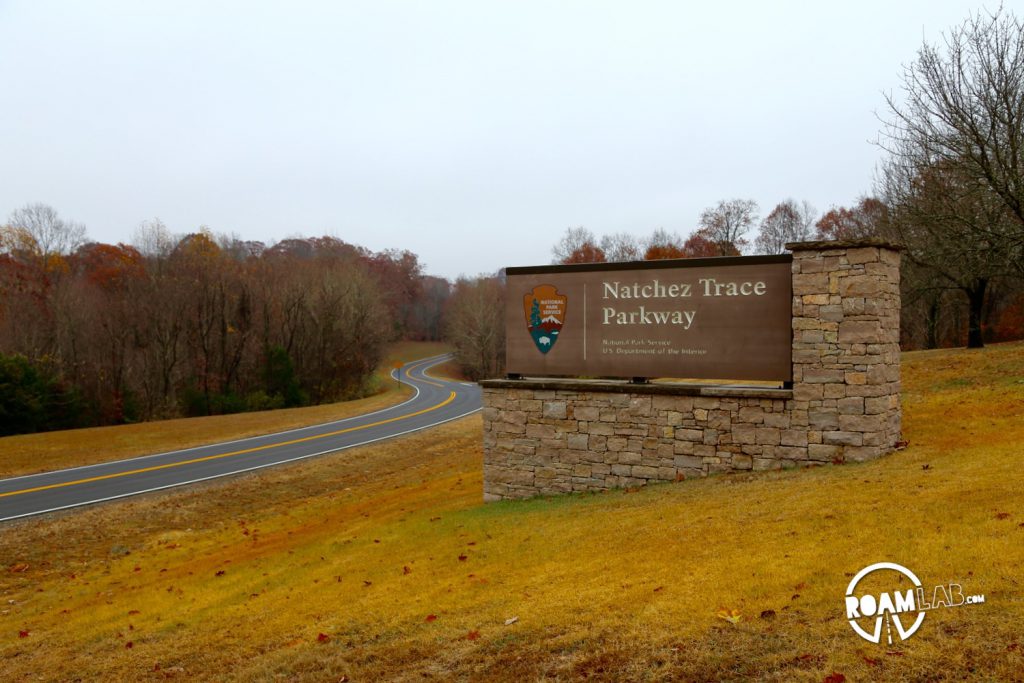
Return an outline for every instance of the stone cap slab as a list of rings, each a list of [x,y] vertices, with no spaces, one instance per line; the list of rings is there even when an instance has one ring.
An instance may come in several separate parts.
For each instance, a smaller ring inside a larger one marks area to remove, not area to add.
[[[723,385],[715,385],[669,382],[655,382],[644,384],[635,383],[619,380],[596,380],[553,378],[525,378],[521,379],[498,379],[482,380],[478,383],[484,388],[617,393],[740,398],[763,398],[783,400],[792,398],[794,392],[790,389],[733,384]]]
[[[905,247],[889,240],[874,238],[862,238],[864,239],[841,240],[827,240],[792,242],[785,244],[785,248],[790,251],[841,249],[851,249],[868,247],[883,248],[898,251],[904,251]]]

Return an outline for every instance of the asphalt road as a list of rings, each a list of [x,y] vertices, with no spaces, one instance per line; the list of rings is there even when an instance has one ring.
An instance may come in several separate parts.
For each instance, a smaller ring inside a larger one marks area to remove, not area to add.
[[[399,405],[364,415],[284,432],[122,460],[0,480],[0,521],[4,521],[131,496],[259,469],[338,451],[424,429],[473,413],[481,408],[481,391],[478,385],[438,379],[425,374],[430,367],[448,360],[447,355],[406,364],[398,372],[402,380],[415,388],[415,395]]]

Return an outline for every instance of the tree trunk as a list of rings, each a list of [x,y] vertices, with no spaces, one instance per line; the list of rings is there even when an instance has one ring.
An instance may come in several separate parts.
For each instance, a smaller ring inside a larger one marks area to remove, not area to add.
[[[982,333],[982,320],[983,308],[988,282],[986,278],[978,278],[967,292],[969,303],[968,337],[967,348],[984,348],[984,343]]]
[[[927,325],[926,349],[934,349],[938,347],[938,328],[939,306],[939,296],[934,296],[931,301],[928,308]]]

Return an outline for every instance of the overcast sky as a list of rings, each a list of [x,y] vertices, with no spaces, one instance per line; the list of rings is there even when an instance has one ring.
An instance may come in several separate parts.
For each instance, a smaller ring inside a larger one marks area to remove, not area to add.
[[[923,38],[933,42],[981,4],[938,0],[903,2],[459,2],[200,2],[0,0],[0,221],[26,202],[49,203],[66,218],[84,222],[93,240],[128,241],[139,222],[158,217],[178,234],[204,226],[269,243],[289,236],[329,234],[373,249],[406,248],[417,253],[429,273],[450,277],[551,261],[550,248],[569,225],[584,225],[598,234],[623,230],[646,236],[657,226],[688,235],[702,210],[724,198],[752,198],[764,216],[785,197],[809,200],[819,211],[850,203],[869,190],[880,151],[872,145],[884,107],[883,92],[898,88],[901,65],[911,62]]]

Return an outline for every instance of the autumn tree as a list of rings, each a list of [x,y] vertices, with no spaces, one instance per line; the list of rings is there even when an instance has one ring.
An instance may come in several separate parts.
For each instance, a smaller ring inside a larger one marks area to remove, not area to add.
[[[359,396],[365,388],[365,384],[383,357],[384,343],[391,339],[392,327],[387,304],[378,293],[374,280],[368,272],[352,263],[344,271],[321,264],[313,274],[306,310],[308,319],[306,339],[300,358],[299,375],[315,403]]]
[[[371,275],[376,281],[387,309],[392,331],[391,335],[393,339],[406,337],[411,326],[415,303],[422,293],[422,267],[416,255],[407,250],[392,249],[379,252],[375,254],[363,256]],[[344,258],[347,251],[345,243],[332,242],[318,247],[322,254],[327,249],[333,249],[335,256]]]
[[[698,230],[692,233],[683,244],[683,251],[686,258],[701,258],[716,257],[726,255],[737,255],[736,253],[722,254],[720,245],[708,238],[703,231]]]
[[[429,275],[421,277],[421,285],[418,293],[413,303],[409,323],[408,337],[414,339],[421,340],[438,341],[443,337],[443,317],[446,304],[448,299],[451,295],[451,285],[446,279]]]
[[[811,237],[816,211],[807,201],[799,203],[792,199],[787,199],[778,204],[761,223],[755,242],[756,252],[763,254],[781,254],[785,252],[785,245],[790,242],[806,241]]]
[[[74,295],[75,314],[64,312],[60,318],[76,317],[70,335],[79,335],[73,347],[63,351],[70,377],[83,392],[96,420],[101,423],[117,423],[140,418],[134,374],[139,366],[134,362],[140,344],[138,315],[139,283],[145,279],[145,267],[142,256],[133,246],[90,243],[79,248],[68,261],[75,276],[70,288]]]
[[[749,243],[745,236],[753,227],[758,217],[759,207],[754,200],[732,199],[719,201],[716,206],[704,210],[701,214],[699,224],[704,237],[717,244],[722,255],[739,254]]]
[[[644,260],[655,260],[681,258],[685,258],[687,255],[683,247],[683,242],[679,235],[661,228],[656,228],[646,242],[644,254]]]
[[[815,224],[815,238],[821,240],[856,240],[881,236],[888,217],[888,210],[886,204],[876,197],[862,196],[853,207],[831,207]]]

